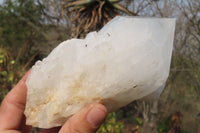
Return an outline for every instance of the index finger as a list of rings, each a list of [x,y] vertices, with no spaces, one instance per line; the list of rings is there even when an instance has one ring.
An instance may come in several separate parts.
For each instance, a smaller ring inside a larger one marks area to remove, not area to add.
[[[30,73],[30,69],[25,75],[18,83],[7,95],[2,102],[0,108],[0,131],[3,130],[11,130],[18,129],[20,126],[23,115],[24,110],[26,101],[26,98],[27,88],[25,83],[27,78]]]

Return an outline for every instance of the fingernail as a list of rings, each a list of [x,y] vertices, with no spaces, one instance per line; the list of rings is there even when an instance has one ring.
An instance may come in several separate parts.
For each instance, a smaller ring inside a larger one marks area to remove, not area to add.
[[[87,121],[92,125],[95,127],[101,126],[100,125],[104,120],[106,116],[106,114],[107,114],[105,110],[104,110],[99,107],[93,107],[89,112],[87,116]]]

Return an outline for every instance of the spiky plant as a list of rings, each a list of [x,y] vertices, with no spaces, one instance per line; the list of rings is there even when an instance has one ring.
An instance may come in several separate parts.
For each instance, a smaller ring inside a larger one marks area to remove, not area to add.
[[[121,12],[125,13],[129,15],[134,15],[133,13],[119,4],[120,0],[65,0],[63,3],[63,11],[67,8],[70,12],[71,28],[73,37],[82,37],[87,33],[90,31],[98,30],[102,28],[106,23]]]

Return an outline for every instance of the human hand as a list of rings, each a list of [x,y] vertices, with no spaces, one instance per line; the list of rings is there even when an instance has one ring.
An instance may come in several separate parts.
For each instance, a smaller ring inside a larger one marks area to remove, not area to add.
[[[26,74],[19,82],[7,95],[2,102],[0,108],[0,133],[31,133],[31,127],[25,125],[25,116],[23,115],[25,107],[26,99],[27,88],[25,83],[30,71],[26,73]],[[41,130],[41,132],[39,133],[57,133],[59,130],[59,133],[92,133],[96,132],[96,131],[104,120],[106,116],[107,112],[107,109],[102,105],[98,103],[94,103],[83,108],[77,113],[69,119],[66,122],[62,127],[53,128],[51,129],[47,129]]]

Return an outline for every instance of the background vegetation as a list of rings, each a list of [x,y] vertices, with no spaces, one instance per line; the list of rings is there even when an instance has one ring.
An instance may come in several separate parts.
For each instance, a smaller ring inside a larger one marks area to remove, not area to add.
[[[200,133],[200,0],[179,0],[175,1],[169,0],[85,0],[4,0],[0,5],[0,101],[34,63],[35,61],[44,57],[56,46],[61,42],[72,37],[84,37],[89,31],[98,30],[116,15],[131,15],[145,17],[172,17],[177,19],[176,24],[176,30],[170,75],[165,88],[159,99],[150,100],[144,99],[139,101],[135,101],[127,106],[113,113],[109,114],[105,122],[98,132],[101,133],[141,133],[139,132],[152,133]],[[158,103],[158,111],[151,111],[152,107]]]

